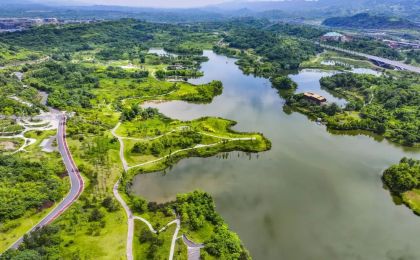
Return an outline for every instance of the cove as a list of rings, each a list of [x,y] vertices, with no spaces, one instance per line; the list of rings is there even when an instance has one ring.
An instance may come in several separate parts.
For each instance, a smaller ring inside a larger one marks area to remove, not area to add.
[[[385,140],[377,141],[368,135],[335,135],[327,132],[324,126],[311,122],[303,115],[296,113],[288,114],[283,111],[284,102],[267,79],[244,75],[235,64],[235,60],[206,51],[209,61],[203,64],[204,77],[192,80],[191,83],[204,83],[214,79],[223,81],[225,91],[210,104],[190,104],[179,101],[156,104],[150,103],[145,105],[159,108],[161,112],[170,117],[187,120],[205,116],[219,116],[237,121],[236,130],[261,132],[272,141],[272,150],[256,155],[234,152],[208,158],[191,158],[183,160],[165,173],[154,173],[135,176],[132,191],[152,201],[162,202],[174,199],[176,194],[201,189],[208,192],[214,197],[218,212],[222,215],[233,230],[237,232],[254,259],[420,259],[420,217],[416,216],[405,206],[396,206],[387,190],[383,189],[380,177],[384,169],[397,162],[404,156],[420,159],[420,151],[394,145]],[[290,77],[298,83],[298,92],[313,90],[319,93],[319,78],[332,72],[304,70]]]

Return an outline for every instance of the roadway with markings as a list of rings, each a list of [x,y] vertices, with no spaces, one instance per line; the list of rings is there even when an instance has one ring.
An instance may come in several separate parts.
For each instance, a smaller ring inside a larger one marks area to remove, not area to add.
[[[61,115],[60,120],[57,132],[57,142],[59,151],[63,159],[64,164],[68,173],[70,179],[71,187],[69,192],[64,198],[53,210],[28,232],[29,233],[49,224],[62,214],[74,201],[78,199],[84,188],[84,183],[80,173],[78,169],[75,164],[67,145],[66,138],[66,115]],[[23,241],[23,237],[20,237],[10,248],[17,249]]]
[[[353,51],[340,48],[328,45],[317,43],[322,47],[327,49],[331,49],[337,51],[342,52],[353,55],[366,58],[369,60],[379,63],[385,64],[392,67],[402,70],[405,70],[413,72],[420,73],[420,67],[412,66],[399,61],[392,60],[367,54]]]

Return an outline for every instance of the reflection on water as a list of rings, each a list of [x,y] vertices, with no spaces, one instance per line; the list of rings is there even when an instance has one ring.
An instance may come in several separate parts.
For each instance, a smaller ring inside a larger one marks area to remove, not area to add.
[[[324,126],[320,126],[298,113],[287,114],[283,112],[283,101],[266,79],[243,75],[232,59],[206,52],[210,60],[202,65],[205,77],[191,80],[196,83],[204,83],[216,78],[224,82],[224,92],[210,104],[200,105],[176,101],[152,105],[168,116],[187,120],[207,115],[224,117],[238,121],[235,129],[242,131],[256,131],[264,133],[272,142],[272,150],[250,157],[246,154],[233,152],[227,157],[193,158],[182,160],[164,175],[158,173],[136,176],[132,190],[150,200],[163,201],[173,199],[177,193],[201,189],[207,191],[214,196],[218,210],[234,231],[238,233],[255,259],[420,259],[420,219],[404,206],[395,206],[388,191],[383,189],[380,177],[383,170],[404,156],[420,158],[419,152],[389,144],[386,140],[376,141],[367,135],[334,135],[327,132]],[[319,86],[318,79],[329,72],[304,71],[291,77],[299,84],[299,90]]]
[[[329,72],[317,70],[313,70],[305,69],[294,75],[290,75],[290,78],[298,84],[298,89],[297,87],[296,93],[311,92],[319,94],[323,96],[327,99],[327,102],[333,103],[337,103],[338,105],[343,106],[346,104],[346,99],[335,96],[332,94],[321,88],[319,80],[323,77],[332,76],[338,72]]]

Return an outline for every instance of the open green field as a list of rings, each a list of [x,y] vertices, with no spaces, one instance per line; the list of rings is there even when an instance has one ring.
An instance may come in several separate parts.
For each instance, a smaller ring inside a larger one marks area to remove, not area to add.
[[[135,220],[134,242],[133,245],[133,253],[136,259],[140,260],[145,259],[168,259],[173,233],[175,232],[176,225],[172,225],[168,227],[165,231],[160,232],[157,234],[152,233],[149,229],[144,223],[139,220]]]
[[[26,61],[36,60],[36,59],[40,58],[40,53],[35,51],[31,51],[27,49],[19,48],[12,46],[4,44],[0,44],[0,66],[13,65],[15,65],[21,62]]]
[[[14,152],[20,147],[23,145],[23,139],[15,138],[11,139],[1,138],[0,136],[0,153],[4,152],[8,153],[10,152]]]
[[[331,51],[325,51],[308,60],[301,63],[300,68],[324,69],[329,70],[348,70],[354,68],[363,68],[380,69],[367,60],[355,59],[337,52]]]
[[[19,134],[23,129],[23,127],[17,124],[16,121],[7,119],[0,119],[0,136],[7,136]]]
[[[182,121],[170,119],[160,114],[156,114],[146,118],[138,117],[130,121],[124,121],[116,130],[116,134],[124,141],[124,156],[128,163],[129,167],[133,167],[134,172],[148,172],[165,168],[183,158],[193,156],[207,156],[214,155],[220,152],[237,150],[249,152],[260,152],[270,149],[270,143],[262,134],[254,133],[240,133],[230,130],[235,122],[225,119],[208,117],[190,121]]]
[[[410,208],[418,215],[420,215],[420,190],[418,189],[414,189],[410,191],[408,191],[402,194],[402,198],[404,203]]]

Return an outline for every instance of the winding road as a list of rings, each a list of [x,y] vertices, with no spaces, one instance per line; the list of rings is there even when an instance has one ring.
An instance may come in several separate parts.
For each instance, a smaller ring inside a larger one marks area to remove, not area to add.
[[[66,115],[61,115],[57,132],[57,140],[58,148],[69,176],[71,185],[71,188],[68,194],[64,197],[62,201],[57,204],[54,209],[37,224],[28,231],[28,233],[37,230],[42,227],[49,224],[61,215],[74,201],[78,199],[84,188],[84,182],[80,173],[78,169],[75,164],[67,145],[66,138]],[[23,241],[23,237],[20,237],[17,241],[12,244],[10,248],[17,249]]]

